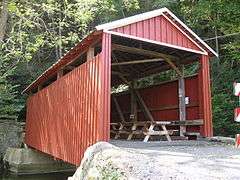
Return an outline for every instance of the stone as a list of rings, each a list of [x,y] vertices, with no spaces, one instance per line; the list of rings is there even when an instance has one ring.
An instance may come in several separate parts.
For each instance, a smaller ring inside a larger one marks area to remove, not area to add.
[[[73,176],[74,177],[69,177],[68,180],[89,179],[97,179],[101,176],[97,170],[90,167],[94,157],[97,153],[102,152],[102,151],[107,149],[116,148],[116,147],[106,142],[99,142],[95,144],[87,148],[87,149],[84,154],[84,156],[81,162],[80,166],[77,170]]]
[[[22,141],[22,135],[24,124],[25,123],[17,122],[14,120],[0,120],[0,156],[3,156],[5,153],[8,147],[21,147]]]
[[[213,142],[218,142],[226,144],[234,145],[235,143],[235,139],[230,137],[216,136],[212,137],[206,139]]]
[[[26,148],[8,148],[4,157],[3,160],[7,167],[9,171],[19,174],[40,174],[44,173],[63,172],[73,172],[76,170],[75,166],[71,165],[60,160],[54,160],[51,156],[32,149],[30,148],[24,149]]]

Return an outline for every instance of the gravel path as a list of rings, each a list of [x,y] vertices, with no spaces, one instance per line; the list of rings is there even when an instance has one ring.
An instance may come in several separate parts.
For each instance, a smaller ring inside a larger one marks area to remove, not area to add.
[[[126,170],[129,171],[133,179],[177,179],[202,179],[206,180],[219,179],[233,179],[240,180],[240,149],[235,149],[233,146],[204,141],[186,141],[164,142],[151,142],[145,143],[138,141],[122,141],[118,140],[116,141],[111,141],[110,143],[121,148],[126,155],[116,156],[114,161],[121,162]],[[134,154],[134,156],[130,155]]]

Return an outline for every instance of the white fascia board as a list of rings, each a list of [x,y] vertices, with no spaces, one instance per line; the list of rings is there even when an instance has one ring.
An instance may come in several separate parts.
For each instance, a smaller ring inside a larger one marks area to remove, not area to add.
[[[128,38],[137,40],[144,41],[150,43],[159,45],[168,47],[177,49],[181,50],[195,53],[204,55],[208,55],[208,53],[206,51],[204,52],[188,48],[183,47],[170,44],[161,42],[148,39],[144,38],[142,38],[134,36],[121,33],[107,30],[104,30],[105,33],[109,33],[110,34],[119,36]]]
[[[169,9],[165,8],[165,12],[166,12],[171,16],[180,24],[181,24],[181,26],[185,28],[190,33],[202,44],[211,52],[217,57],[218,57],[218,54],[210,47],[197,35],[189,28],[177,17],[172,13]]]
[[[163,15],[166,19],[168,21],[176,28],[184,35],[193,43],[200,49],[205,53],[207,54],[207,51],[202,48],[199,44],[190,37],[189,36],[188,34],[184,32],[181,28],[174,23],[173,23],[171,19],[169,19],[164,13]]]

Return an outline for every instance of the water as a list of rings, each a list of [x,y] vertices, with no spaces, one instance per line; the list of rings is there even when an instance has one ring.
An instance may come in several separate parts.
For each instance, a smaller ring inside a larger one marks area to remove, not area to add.
[[[64,173],[57,173],[45,174],[29,175],[17,175],[6,173],[4,175],[0,175],[0,179],[3,180],[66,180],[68,177],[73,175],[73,171],[72,173],[68,172],[66,174],[66,172]]]

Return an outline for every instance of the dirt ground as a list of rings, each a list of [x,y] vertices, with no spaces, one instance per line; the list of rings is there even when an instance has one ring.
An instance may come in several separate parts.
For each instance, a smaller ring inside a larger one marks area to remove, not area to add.
[[[203,180],[212,179],[233,179],[240,180],[240,149],[236,149],[232,146],[223,144],[205,141],[186,141],[164,142],[150,142],[146,143],[138,141],[128,141],[114,140],[109,142],[123,150],[121,156],[117,155],[113,158],[115,162],[119,162],[130,175],[128,177],[133,177],[130,179],[170,179],[174,180],[183,179],[205,179]],[[130,155],[134,153],[134,157]]]

